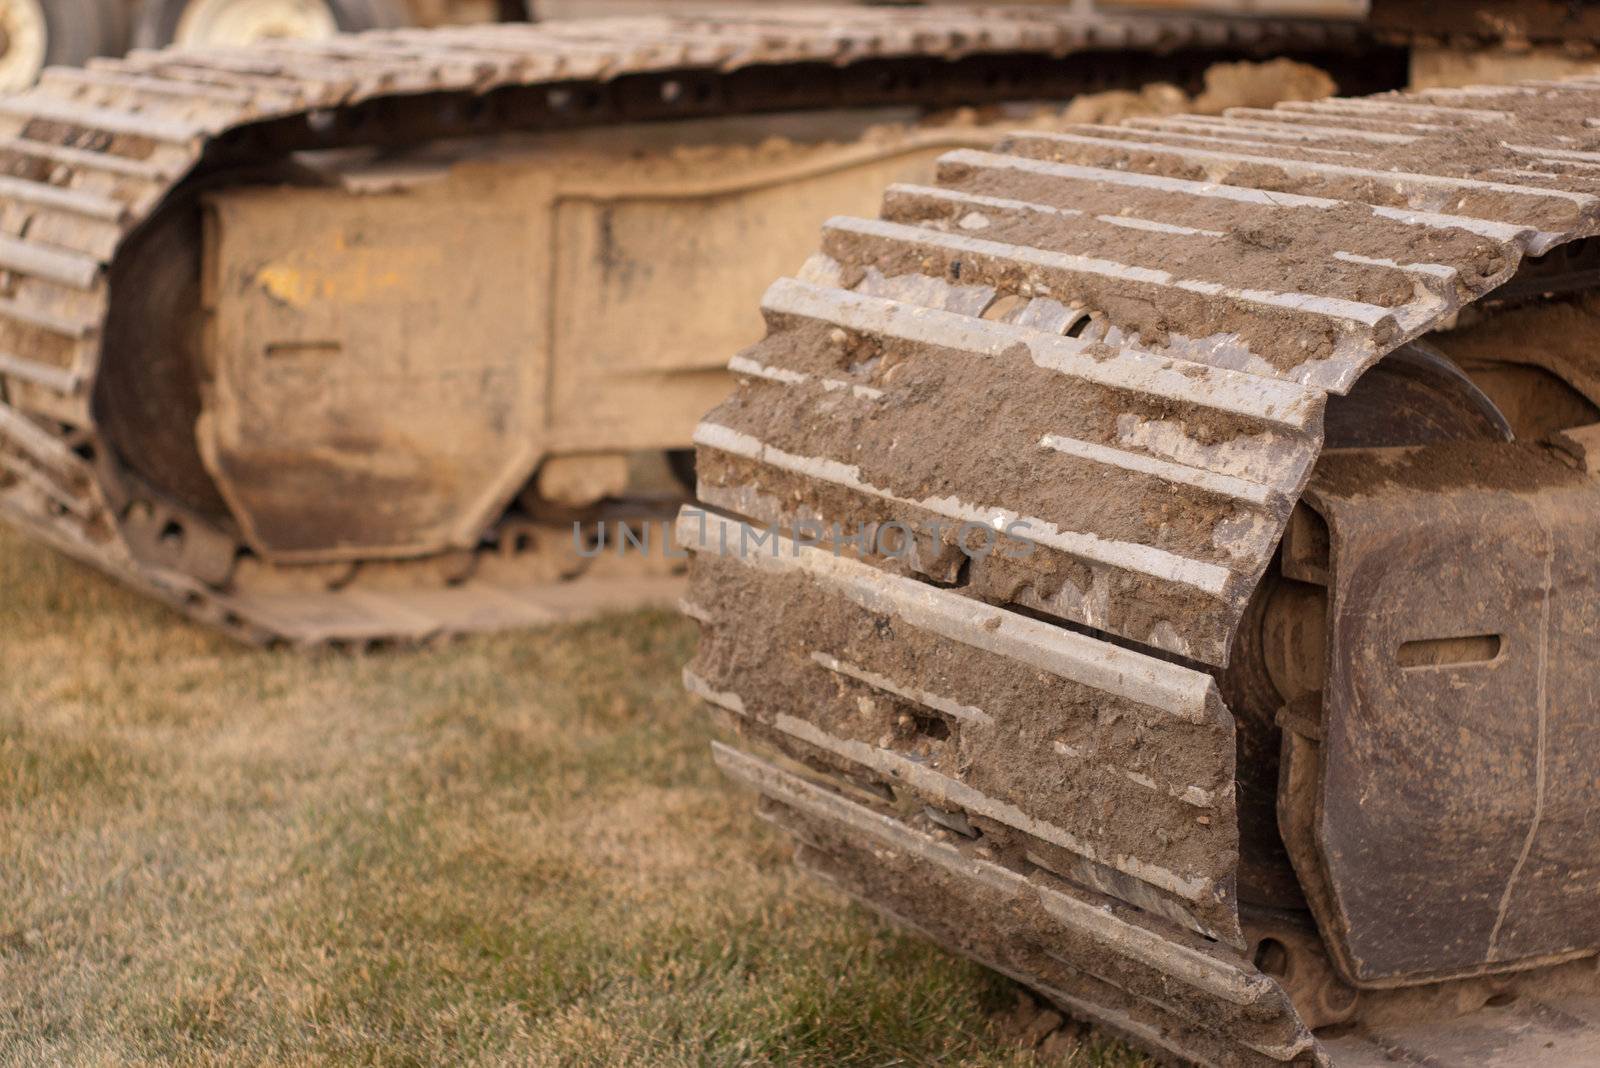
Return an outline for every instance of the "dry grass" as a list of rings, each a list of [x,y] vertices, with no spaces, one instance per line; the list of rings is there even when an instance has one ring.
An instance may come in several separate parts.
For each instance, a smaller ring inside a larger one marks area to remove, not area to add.
[[[693,641],[692,627],[662,612],[458,643],[441,650],[351,658],[248,651],[194,628],[48,552],[0,530],[0,1063],[358,1063],[1023,1065],[1035,1059],[1004,1041],[997,1015],[1015,996],[1008,983],[893,930],[792,873],[783,842],[709,766],[704,719],[675,681]],[[1134,1063],[1116,1051],[1083,1050],[1073,1064]]]

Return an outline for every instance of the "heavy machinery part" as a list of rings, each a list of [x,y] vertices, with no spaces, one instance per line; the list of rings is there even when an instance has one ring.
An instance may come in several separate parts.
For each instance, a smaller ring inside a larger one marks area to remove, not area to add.
[[[1363,19],[1370,10],[1370,0],[1018,0],[1019,4],[1043,6],[1069,6],[1078,14],[1112,18],[1138,13],[1347,20]],[[672,10],[691,10],[701,14],[713,12],[748,13],[750,0],[534,0],[529,12],[539,19],[560,18],[586,18],[656,14]],[[908,6],[971,7],[971,0],[904,0]],[[800,0],[804,3],[828,4],[837,0]]]
[[[153,479],[171,486],[180,466],[199,489],[192,506],[232,516],[251,551],[273,562],[319,562],[469,549],[537,472],[529,510],[618,496],[627,483],[627,453],[687,447],[697,417],[727,391],[723,354],[760,335],[753,310],[765,279],[802,259],[819,222],[839,208],[869,209],[883,183],[930,173],[933,159],[949,146],[990,143],[1000,130],[982,122],[873,126],[871,112],[817,115],[609,127],[604,131],[452,145],[447,158],[350,162],[318,169],[330,184],[317,187],[231,187],[206,195],[199,280],[184,318],[203,317],[206,396],[197,422],[174,423],[165,397],[129,404],[154,386],[140,352],[148,327],[136,320],[132,355],[114,335],[104,357],[134,370],[131,381],[105,379],[105,427],[113,445]],[[387,485],[385,509],[372,508],[377,479]]]
[[[1472,443],[1412,450],[1332,452],[1320,466],[1306,499],[1326,524],[1326,553],[1285,554],[1286,574],[1324,587],[1322,715],[1290,720],[1285,778],[1317,785],[1313,796],[1284,792],[1285,826],[1308,829],[1315,840],[1286,835],[1290,855],[1343,972],[1366,986],[1482,972],[1484,963],[1539,961],[1592,953],[1600,943],[1600,912],[1574,900],[1574,886],[1593,885],[1600,873],[1592,820],[1597,782],[1590,759],[1600,751],[1600,728],[1591,701],[1596,605],[1594,596],[1595,482],[1538,444]]]
[[[1493,42],[1523,47],[1547,43],[1560,44],[1600,40],[1600,4],[1590,0],[1464,0],[1444,6],[1429,0],[1370,0],[1369,19],[1376,30],[1410,38],[1425,36],[1460,44]]]
[[[4,0],[0,14],[0,92],[15,92],[30,86],[47,65],[79,65],[96,56],[120,56],[128,47],[159,48],[175,44],[194,47],[234,46],[263,40],[324,39],[333,34],[408,26],[429,27],[556,18],[655,15],[670,11],[748,13],[752,0],[546,0],[535,7],[532,0]],[[1130,8],[1194,14],[1211,13],[1254,17],[1358,19],[1367,13],[1367,0],[1122,0],[1100,8],[1086,0],[1042,0],[1054,4],[1072,3],[1078,14],[1107,14],[1114,18]],[[839,0],[789,0],[789,4],[814,3],[819,6]]]
[[[127,12],[123,0],[5,0],[0,3],[0,92],[14,92],[32,84],[47,65],[81,64],[92,57],[119,54],[128,44]]]
[[[1570,1065],[1600,1063],[1595,781],[1600,749],[1592,702],[1600,496],[1587,459],[1600,414],[1592,346],[1542,340],[1537,325],[1594,321],[1542,294],[1572,291],[1600,225],[1600,78],[1234,109],[1221,118],[1163,118],[1015,135],[992,151],[946,154],[935,185],[889,187],[879,219],[831,219],[818,255],[766,293],[767,337],[734,358],[741,384],[697,429],[700,509],[683,512],[678,532],[694,556],[686,611],[702,624],[702,644],[685,677],[735,736],[715,757],[796,840],[800,864],[865,903],[1163,1055],[1204,1064]]]
[[[412,23],[406,5],[396,0],[151,0],[140,12],[139,42],[147,47],[171,44],[194,47],[224,47],[246,45],[265,40],[298,39],[323,39],[337,34],[396,28]]]
[[[1191,13],[1204,11],[1234,15],[1319,18],[1363,18],[1370,12],[1371,0],[1098,0],[1103,10],[1143,9],[1148,10],[1181,10]]]
[[[629,199],[639,191],[538,184],[522,158],[456,177],[531,195],[526,231],[497,233],[494,219],[465,210],[455,240],[498,241],[477,271],[450,269],[404,241],[411,208],[435,236],[451,237],[448,201],[430,206],[428,188],[370,169],[373,182],[407,185],[405,203],[350,190],[363,182],[349,152],[534,131],[569,131],[780,112],[932,106],[1052,96],[1144,82],[1152,65],[1183,81],[1226,55],[1304,50],[1379,78],[1394,65],[1373,62],[1352,28],[1301,22],[1137,17],[1112,22],[1053,10],[911,11],[801,8],[736,18],[670,18],[384,33],[239,50],[139,53],[83,71],[53,70],[33,92],[0,105],[15,162],[5,193],[7,294],[0,306],[0,439],[9,475],[0,510],[68,550],[241,637],[305,642],[417,636],[545,618],[549,580],[594,569],[565,545],[569,516],[511,504],[549,450],[539,436],[555,417],[564,455],[687,445],[694,413],[709,403],[707,353],[665,344],[637,328],[613,337],[605,321],[630,292],[671,322],[674,285],[629,262],[661,220]],[[240,186],[265,182],[326,184],[282,194],[310,233],[348,252],[328,269],[317,246],[284,243],[284,214]],[[492,300],[497,313],[468,325],[481,341],[441,356],[411,335],[448,343],[431,315],[455,326]],[[571,298],[568,315],[537,315],[539,277],[527,298],[515,282],[540,270]],[[594,242],[600,277],[537,256],[553,244]],[[641,442],[622,398],[684,403],[641,424],[655,436]],[[396,301],[432,277],[440,292],[427,315]],[[591,364],[590,343],[634,347],[620,365]],[[348,321],[303,296],[331,287],[344,297]],[[725,175],[725,194],[760,188],[746,165]],[[210,233],[228,275],[212,274],[196,251]],[[682,190],[704,215],[724,209],[710,188]],[[266,242],[269,263],[236,252],[235,235]],[[868,141],[855,162],[894,161]],[[383,260],[358,255],[369,237]]]
[[[1466,0],[1444,5],[1425,0],[1373,0],[1367,23],[1380,38],[1403,43],[1411,50],[1411,88],[1450,87],[1539,79],[1544,80],[1588,73],[1600,59],[1600,6],[1587,0]]]

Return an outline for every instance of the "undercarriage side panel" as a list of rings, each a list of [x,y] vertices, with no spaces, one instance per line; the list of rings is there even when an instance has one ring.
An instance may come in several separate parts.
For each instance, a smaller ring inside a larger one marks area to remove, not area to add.
[[[403,195],[351,196],[338,190],[259,189],[212,197],[207,204],[208,387],[196,434],[201,454],[252,549],[271,561],[326,560],[427,554],[449,548],[470,549],[533,472],[544,414],[547,371],[543,347],[531,343],[541,322],[548,221],[536,212],[518,211],[515,188],[451,202]]]
[[[1591,952],[1600,942],[1600,912],[1573,908],[1574,900],[1599,884],[1600,724],[1594,715],[1592,670],[1600,652],[1600,571],[1600,487],[1541,448],[1490,444],[1337,454],[1323,462],[1308,494],[1330,525],[1329,679],[1323,701],[1318,839],[1333,901],[1323,929],[1341,933],[1330,942],[1357,983],[1457,973]]]

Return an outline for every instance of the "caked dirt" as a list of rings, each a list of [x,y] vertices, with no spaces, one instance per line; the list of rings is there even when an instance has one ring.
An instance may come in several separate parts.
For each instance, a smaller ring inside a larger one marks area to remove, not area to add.
[[[701,553],[689,599],[712,618],[715,640],[702,641],[693,669],[717,690],[741,695],[749,725],[777,726],[782,746],[799,758],[814,757],[814,747],[784,736],[777,718],[787,713],[835,738],[887,750],[1097,844],[1105,857],[1138,856],[1168,868],[1227,880],[1236,846],[1231,821],[1176,799],[1167,787],[1222,791],[1233,778],[1233,740],[1217,704],[1206,722],[1187,722],[1164,709],[1119,697],[1010,657],[962,644],[890,614],[865,609],[800,573],[777,575],[723,557]],[[929,692],[977,711],[964,720],[831,670],[817,662],[817,653],[891,680],[905,692]],[[1068,776],[1058,744],[1081,754],[1083,775]],[[1127,779],[1123,770],[1145,775],[1159,785],[1155,790]],[[759,605],[775,606],[757,615],[750,610]],[[948,803],[930,795],[925,803]]]
[[[786,514],[772,518],[790,525],[803,514],[821,514],[853,531],[893,521],[925,531],[932,514],[915,502],[950,497],[975,508],[1007,511],[1032,519],[1020,536],[1045,539],[1040,522],[1238,569],[1237,585],[1214,595],[1184,584],[1084,560],[1035,541],[1023,554],[996,552],[970,566],[965,578],[985,600],[1055,605],[1054,613],[1143,641],[1159,633],[1192,635],[1183,647],[1199,658],[1219,657],[1248,587],[1270,553],[1273,534],[1287,512],[1287,497],[1256,504],[1134,470],[1109,477],[1105,465],[1045,448],[1040,440],[1051,434],[1117,447],[1141,428],[1158,428],[1187,443],[1187,461],[1263,449],[1261,478],[1295,487],[1310,444],[1260,421],[1078,381],[1037,365],[1022,345],[988,359],[956,350],[863,338],[848,358],[837,357],[824,324],[787,324],[747,353],[761,363],[825,374],[885,390],[881,401],[856,399],[848,391],[751,381],[706,418],[708,422],[738,431],[798,457],[823,457],[855,468],[861,480],[907,501],[902,504],[702,448],[699,472],[703,487],[755,487]],[[955,541],[958,523],[946,520],[942,537],[946,547]],[[950,559],[937,545],[926,556]],[[862,368],[854,376],[839,363]]]
[[[1600,148],[1600,130],[1586,126],[1592,106],[1584,94],[1555,92],[1539,94],[1520,93],[1425,101],[1422,106],[1446,104],[1488,113],[1477,116],[1431,112],[1362,110],[1304,115],[1305,124],[1398,133],[1418,138],[1408,143],[1378,144],[1339,141],[1276,145],[1272,150],[1191,144],[1186,148],[1254,159],[1204,159],[1184,154],[1182,144],[1159,153],[1114,144],[1080,145],[1019,138],[1013,149],[1040,157],[1087,164],[1096,160],[1154,174],[1342,199],[1359,198],[1367,202],[1528,223],[1553,231],[1572,229],[1595,218],[1596,208],[1577,204],[1562,193],[1600,191],[1600,179],[1581,161],[1548,160],[1516,146],[1559,143],[1565,151],[1592,152]],[[1323,163],[1379,173],[1368,175],[1297,173],[1294,167],[1267,159]],[[1483,184],[1470,187],[1408,181],[1414,174],[1467,178]],[[1365,99],[1377,103],[1413,104],[1399,93]],[[1329,147],[1346,153],[1345,159],[1324,153]]]
[[[1407,449],[1327,453],[1318,463],[1313,483],[1336,497],[1358,496],[1384,489],[1402,489],[1425,493],[1446,493],[1455,488],[1488,489],[1516,493],[1563,485],[1581,485],[1588,477],[1557,459],[1549,448],[1535,444],[1510,444],[1494,442],[1460,442]]]
[[[1090,164],[1203,181],[1309,195],[1341,201],[1330,207],[1254,204],[1058,178],[956,158],[940,165],[940,184],[967,193],[1055,207],[1058,213],[969,210],[909,194],[890,196],[888,217],[1001,244],[1083,255],[1237,289],[1260,288],[1338,298],[1393,309],[1427,298],[1429,287],[1454,284],[1454,298],[1470,302],[1504,280],[1518,258],[1514,247],[1460,228],[1415,226],[1380,216],[1362,202],[1466,214],[1555,231],[1585,232],[1600,219],[1600,205],[1574,203],[1567,191],[1600,193],[1600,181],[1575,164],[1534,158],[1507,141],[1508,131],[1534,142],[1584,128],[1587,106],[1564,95],[1530,104],[1525,97],[1490,97],[1484,107],[1503,110],[1511,121],[1424,131],[1389,114],[1376,123],[1420,139],[1403,146],[1349,139],[1303,145],[1291,142],[1240,152],[1282,158],[1283,164],[1202,160],[1153,150],[1139,139],[1155,136],[1136,129],[1098,133],[1107,140],[1088,146],[1022,132],[1000,147],[1024,157]],[[1038,287],[1145,346],[1161,348],[1178,339],[1224,337],[1224,344],[1175,348],[1174,353],[1256,371],[1290,374],[1342,350],[1341,330],[1320,316],[1290,312],[1224,294],[1203,298],[1146,284],[1027,265],[981,251],[959,252],[833,232],[824,239],[827,252],[845,264],[847,285],[862,264],[889,275],[922,271],[965,285],[990,285],[1006,295]],[[1305,172],[1296,161],[1398,171],[1397,179]],[[1453,281],[1421,278],[1400,268],[1420,263],[1454,268]],[[1407,171],[1458,177],[1478,184],[1456,186],[1408,178]],[[1560,135],[1574,147],[1600,145],[1600,134]],[[1362,123],[1341,114],[1306,116],[1335,127]],[[1369,333],[1381,351],[1395,343],[1381,323]],[[1186,233],[1135,228],[1149,222],[1201,231]]]
[[[833,376],[885,391],[881,400],[860,400],[843,391],[818,391],[817,401],[827,418],[792,418],[795,388],[754,382],[707,417],[796,455],[825,457],[856,466],[863,481],[912,501],[953,496],[970,504],[1049,520],[1083,512],[1093,516],[1092,528],[1104,537],[1141,540],[1193,558],[1225,563],[1234,555],[1213,540],[1213,523],[1246,520],[1258,507],[1196,487],[1132,471],[1114,486],[1106,484],[1103,465],[1044,449],[1040,440],[1049,434],[1117,446],[1127,422],[1180,421],[1198,447],[1218,448],[1270,432],[1271,424],[1144,394],[1064,378],[1059,371],[1039,366],[1022,344],[986,360],[954,348],[938,348],[890,339],[857,337],[858,374],[835,370]],[[771,366],[794,367],[781,350],[828,351],[824,325],[806,323],[747,350],[752,357]],[[952,395],[963,395],[961,405],[947,403]]]
[[[1337,87],[1330,75],[1315,67],[1281,57],[1267,62],[1237,62],[1216,64],[1206,71],[1203,90],[1193,97],[1170,83],[1154,83],[1136,91],[1121,90],[1078,96],[1062,111],[1063,120],[1073,123],[1115,124],[1134,117],[1165,116],[1186,113],[1216,115],[1231,107],[1268,107],[1285,100],[1315,100],[1334,95]]]
[[[1273,990],[1239,1005],[1208,994],[1164,969],[1154,949],[1140,960],[1061,922],[1041,907],[1032,892],[1019,892],[1006,883],[977,878],[907,850],[878,847],[804,813],[773,804],[768,810],[802,842],[798,860],[848,893],[866,900],[949,948],[1011,974],[1029,976],[1039,986],[1135,1019],[1151,1020],[1191,1048],[1216,1057],[1215,1063],[1247,1063],[1222,1056],[1228,1044],[1193,1025],[1198,1021],[1235,1041],[1287,1044],[1297,1038],[1298,1026],[1285,996]],[[1199,940],[1172,936],[1190,961],[1216,951]],[[1036,867],[1028,879],[1034,886],[1071,893],[1061,883]],[[989,858],[989,840],[972,845],[956,840],[950,844],[983,862]],[[1130,913],[1102,903],[1100,908],[1132,918]]]
[[[957,250],[910,243],[897,245],[843,231],[830,231],[824,236],[823,251],[846,266],[846,284],[870,266],[889,276],[922,272],[967,285],[988,285],[1010,295],[1042,286],[1050,295],[1099,313],[1103,322],[1120,327],[1141,346],[1161,350],[1181,339],[1202,339],[1220,335],[1230,335],[1229,358],[1218,352],[1219,363],[1241,369],[1291,371],[1307,361],[1332,357],[1339,341],[1337,329],[1326,319],[1224,295],[1202,296],[1150,281],[1119,278],[1030,263],[1000,251]],[[1048,221],[1031,220],[1018,223],[1014,239],[1023,249],[1035,242],[1048,245],[1053,228]],[[1155,235],[1129,235],[1128,244],[1159,243]],[[1253,356],[1265,366],[1251,367]]]
[[[890,342],[805,320],[769,315],[770,336],[748,353],[760,361],[883,391],[872,400],[838,390],[751,384],[713,416],[798,455],[828,457],[911,499],[940,493],[1067,517],[1103,534],[1217,561],[1219,502],[1178,486],[1148,484],[1105,468],[1059,469],[1034,446],[1043,432],[1114,445],[1119,441],[1108,413],[1171,420],[1195,434],[1216,432],[1209,415],[1041,372],[1018,351],[964,352]],[[1454,298],[1474,301],[1505,280],[1519,260],[1518,247],[1459,228],[1412,226],[1381,218],[1365,204],[1312,207],[1181,197],[1107,183],[1073,182],[954,160],[941,167],[941,184],[979,195],[1052,206],[1078,215],[950,208],[912,194],[891,198],[888,217],[999,243],[1097,257],[1227,284],[1333,296],[1393,308],[1427,294],[1421,281],[1390,263],[1353,263],[1348,254],[1401,265],[1442,264],[1456,269]],[[1089,712],[1081,692],[1035,692],[1031,681],[976,656],[950,656],[888,617],[847,619],[805,589],[764,596],[719,577],[741,629],[781,603],[785,615],[773,645],[729,653],[750,634],[707,640],[703,665],[755,686],[754,719],[799,696],[800,718],[833,734],[901,753],[1064,820],[1094,819],[1099,798],[1092,776],[1052,760],[1043,746]],[[1559,132],[1583,152],[1600,148],[1582,109],[1563,101],[1536,115],[1512,102],[1530,121],[1443,131],[1408,145],[1352,137],[1238,150],[1286,162],[1196,161],[1140,143],[1137,129],[1088,147],[1024,132],[1005,146],[1027,157],[1472,216],[1581,236],[1596,225],[1596,207],[1555,194],[1600,190],[1583,169],[1519,154],[1510,135],[1548,144]],[[926,276],[961,291],[952,301],[988,291],[974,317],[1047,296],[1153,345],[1172,337],[1230,332],[1281,371],[1330,352],[1335,340],[1291,316],[1248,310],[1224,296],[1179,296],[1017,264],[994,250],[948,250],[836,231],[824,243],[846,285],[871,296],[884,278]],[[872,849],[804,816],[785,815],[802,838],[807,863],[962,952],[1049,983],[1082,981],[1060,962],[1075,952],[1053,929],[1039,954],[1025,909],[909,857]],[[1325,456],[1318,478],[1334,493],[1378,486],[1433,494],[1463,486],[1519,491],[1583,478],[1538,444],[1460,442],[1419,449]],[[1299,896],[1276,834],[1276,701],[1251,710],[1241,802],[1253,811],[1252,848],[1271,853],[1274,870],[1257,873],[1257,898],[1291,906]],[[831,486],[702,450],[702,476],[713,486],[758,486],[792,515],[814,512],[850,526],[908,517]],[[795,652],[835,641],[839,659],[866,658],[903,683],[956,692],[961,700],[1007,716],[995,738],[851,682],[817,675]],[[1531,362],[1592,376],[1581,347],[1600,312],[1580,302],[1560,315],[1564,337]],[[1188,848],[1199,838],[1170,841],[1149,800],[1090,828],[1096,843],[1149,833],[1153,849]],[[1445,346],[1487,364],[1523,342],[1533,321],[1514,312],[1468,341]],[[1170,113],[1170,86],[1083,103],[1080,118]],[[1164,617],[1182,608],[1167,591],[1125,588],[1111,594],[1120,634],[1148,634],[1120,625],[1159,604]],[[973,853],[988,847],[1009,861],[1007,832],[982,825],[972,847],[931,811],[908,816],[920,829]],[[1112,728],[1130,722],[1126,711],[1092,694],[1092,707],[1110,714],[1085,735],[1114,759],[1140,758]],[[1413,127],[1392,113],[1387,117],[1307,116],[1324,124],[1393,135]],[[837,775],[850,775],[848,761],[819,757],[762,726],[752,736]],[[1005,602],[1017,595],[980,582],[976,565],[948,577],[967,595]],[[1105,216],[1191,227],[1207,234],[1120,230]],[[1316,173],[1317,165],[1335,163],[1396,175]],[[1431,182],[1403,172],[1453,176],[1493,186]],[[889,799],[906,800],[899,783],[870,783]],[[1203,739],[1170,765],[1189,767]],[[1586,417],[1588,402],[1568,399],[1566,411]],[[1237,424],[1219,437],[1249,435]]]
[[[953,160],[940,162],[940,184],[974,194],[1031,201],[1094,217],[1102,215],[1143,220],[1224,233],[1228,243],[1284,256],[1286,278],[1307,278],[1301,290],[1388,304],[1382,291],[1344,291],[1319,285],[1319,271],[1345,272],[1354,265],[1327,264],[1330,255],[1340,251],[1407,264],[1447,262],[1459,268],[1464,286],[1501,273],[1511,265],[1504,245],[1460,228],[1411,226],[1376,214],[1367,205],[1344,202],[1321,207],[1297,206],[1290,201],[1249,204],[1217,197],[1194,197],[1122,185],[1064,182],[1001,167],[981,168]],[[1147,244],[1137,243],[1138,234],[1128,230],[1122,247],[1133,255],[1158,256],[1153,262],[1131,258],[1127,261],[1183,273],[1165,258],[1169,244],[1158,234],[1146,234]],[[1056,215],[1047,230],[1060,233],[1074,222]],[[1234,280],[1259,285],[1264,280],[1257,274]],[[1410,285],[1396,289],[1401,300],[1411,297]],[[1283,288],[1283,278],[1273,277],[1272,286]],[[1360,277],[1334,273],[1330,278]]]
[[[1109,258],[1237,288],[1264,287],[1398,308],[1453,280],[1424,280],[1400,266],[1426,264],[1454,267],[1452,300],[1472,301],[1507,278],[1519,255],[1515,246],[1458,228],[1415,226],[1380,217],[1364,204],[1311,207],[1247,204],[1027,173],[968,156],[942,165],[941,182],[969,193],[1049,205],[1073,213],[953,211],[909,190],[890,197],[890,217],[990,242],[981,248],[874,237],[841,226],[828,231],[823,244],[844,288],[923,278],[947,287],[968,315],[1045,298],[1099,320],[1083,337],[1133,338],[1143,345],[1209,338],[1207,349],[1174,347],[1173,355],[1282,376],[1336,353],[1354,369],[1398,343],[1393,322],[1370,328],[1333,327],[1328,318],[1299,310],[1268,308],[1234,295],[1180,292],[1149,282],[1052,269],[1008,256],[1006,246]],[[1038,442],[1049,433],[1117,447],[1131,444],[1114,417],[1181,427],[1190,450],[1245,445],[1266,428],[1211,412],[1061,378],[1013,352],[973,354],[878,339],[821,324],[769,316],[769,336],[747,353],[757,361],[881,390],[873,400],[809,386],[811,400],[796,402],[796,387],[751,386],[711,417],[797,456],[823,457],[854,468],[865,482],[913,501],[935,496],[1061,520],[1059,526],[1240,569],[1241,583],[1223,597],[1226,621],[1235,622],[1245,589],[1259,574],[1281,517],[1141,473],[1108,478],[1102,465],[1045,454]],[[1069,585],[1097,606],[1061,614],[1143,641],[1163,626],[1201,629],[1189,611],[1199,606],[1163,588],[1156,606],[1136,599],[1161,585],[1127,580],[1078,561],[1047,569],[998,561],[966,577],[986,579],[981,596],[1006,600],[1028,593],[1048,602]],[[754,485],[795,510],[874,523],[917,518],[804,477],[772,474],[755,464],[708,457],[703,471],[718,486]],[[1460,211],[1555,228],[1591,209],[1537,189],[1453,187]],[[1451,171],[1452,161],[1481,150],[1506,162],[1511,151],[1475,127],[1417,141],[1413,169]],[[1253,163],[1227,181],[1274,177],[1267,184],[1310,194],[1365,195],[1374,178],[1283,171]],[[1137,144],[1107,141],[1092,162],[1191,178],[1217,178],[1202,165],[1194,174],[1164,164]],[[1072,158],[1080,146],[1023,131],[1005,146],[1030,159]],[[1573,121],[1584,109],[1563,100],[1537,121],[1552,128]],[[1400,148],[1368,144],[1363,159],[1379,166],[1402,157]],[[1123,220],[1192,227],[1205,233],[1169,233],[1114,225]],[[1409,203],[1403,179],[1374,199]],[[1249,542],[1228,534],[1260,519]],[[1307,155],[1291,141],[1279,155]],[[1283,479],[1282,466],[1256,475]],[[1115,358],[1112,345],[1089,351]],[[1407,127],[1386,111],[1389,128]]]

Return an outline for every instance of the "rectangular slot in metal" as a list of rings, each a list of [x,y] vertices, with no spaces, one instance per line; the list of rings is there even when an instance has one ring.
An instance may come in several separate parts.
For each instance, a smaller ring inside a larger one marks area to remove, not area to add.
[[[1397,652],[1397,661],[1402,668],[1431,668],[1491,662],[1499,657],[1502,647],[1502,638],[1498,633],[1457,637],[1409,641],[1401,645]]]

